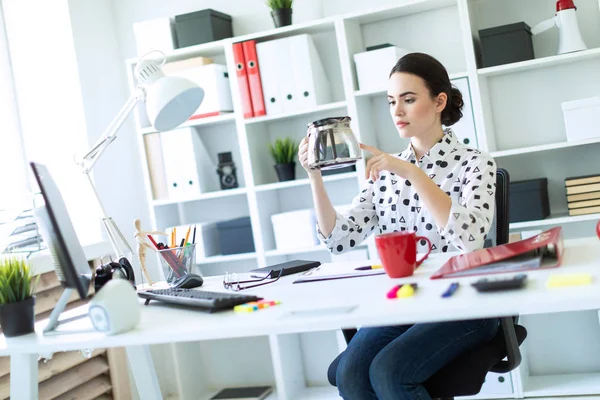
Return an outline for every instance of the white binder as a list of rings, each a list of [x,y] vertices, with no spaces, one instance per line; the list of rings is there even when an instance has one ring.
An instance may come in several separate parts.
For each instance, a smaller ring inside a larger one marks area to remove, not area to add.
[[[475,124],[468,78],[467,77],[454,79],[450,82],[461,92],[464,102],[464,106],[462,110],[463,116],[457,123],[451,126],[454,133],[461,142],[471,147],[478,148],[478,144]]]
[[[267,116],[285,112],[292,112],[331,102],[331,88],[315,46],[310,35],[305,34],[259,43],[256,46]]]
[[[169,199],[174,200],[191,199],[202,193],[218,190],[218,181],[216,173],[216,167],[210,158],[197,132],[192,128],[184,128],[171,131],[161,132],[161,142]]]
[[[293,81],[295,88],[292,101],[286,101],[284,105],[284,109],[304,109],[332,102],[331,88],[320,58],[312,39],[309,34],[302,34],[284,39],[291,58],[290,62],[293,72]]]
[[[286,58],[281,55],[277,54],[279,44],[277,40],[273,40],[256,44],[256,48],[260,75],[263,92],[266,114],[271,115],[279,114],[284,112],[283,101],[279,86],[279,74],[278,69],[282,68],[283,62],[280,67],[281,58]]]

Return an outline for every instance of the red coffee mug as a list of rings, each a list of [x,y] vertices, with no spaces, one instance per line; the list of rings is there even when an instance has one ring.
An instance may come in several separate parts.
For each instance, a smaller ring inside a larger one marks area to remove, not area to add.
[[[391,278],[399,278],[413,275],[414,271],[428,256],[433,248],[430,241],[427,237],[421,236],[416,236],[415,232],[395,232],[376,236],[375,240],[382,265],[387,274]],[[424,240],[428,243],[429,251],[420,259],[416,260],[417,250],[417,244],[419,240]]]
[[[599,239],[600,239],[600,220],[597,224],[596,228],[596,232]]]

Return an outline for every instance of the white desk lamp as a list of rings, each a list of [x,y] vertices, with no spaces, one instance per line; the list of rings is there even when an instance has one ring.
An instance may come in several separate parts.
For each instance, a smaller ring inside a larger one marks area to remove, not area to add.
[[[130,97],[95,145],[77,162],[90,183],[102,212],[102,220],[115,254],[119,257],[125,256],[124,249],[128,250],[128,254],[133,254],[133,250],[111,217],[107,216],[90,175],[91,170],[104,151],[116,138],[116,133],[135,106],[138,101],[146,102],[146,109],[151,125],[158,131],[165,131],[173,129],[190,118],[200,105],[204,97],[204,90],[188,79],[172,76],[166,76],[160,67],[166,62],[166,57],[161,51],[156,51],[163,56],[161,61],[144,58],[153,51],[141,57],[134,70],[134,74],[139,83],[135,93]]]

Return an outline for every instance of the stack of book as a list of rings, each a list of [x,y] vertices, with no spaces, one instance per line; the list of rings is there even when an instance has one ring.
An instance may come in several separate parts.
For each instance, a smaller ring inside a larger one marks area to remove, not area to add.
[[[595,175],[583,176],[566,178],[565,181],[569,214],[571,216],[600,213],[600,174]]]

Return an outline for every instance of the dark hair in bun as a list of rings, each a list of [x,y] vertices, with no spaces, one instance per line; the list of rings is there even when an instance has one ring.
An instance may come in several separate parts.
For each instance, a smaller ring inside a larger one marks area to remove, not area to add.
[[[446,126],[451,126],[460,120],[463,116],[462,111],[464,104],[461,92],[456,88],[452,86],[446,69],[438,60],[428,54],[420,53],[409,53],[398,60],[398,61],[391,71],[390,76],[397,72],[409,73],[418,76],[423,79],[432,97],[434,97],[441,93],[446,93],[448,99],[445,107],[441,114],[441,123]]]

